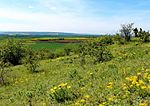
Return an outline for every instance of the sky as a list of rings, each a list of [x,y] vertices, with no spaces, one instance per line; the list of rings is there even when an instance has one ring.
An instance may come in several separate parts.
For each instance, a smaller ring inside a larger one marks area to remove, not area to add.
[[[135,23],[134,26],[140,28],[140,27],[146,30],[150,30],[150,0],[0,0],[0,31],[34,31],[61,32],[67,32],[80,33],[103,34],[109,34],[116,33],[120,30],[121,24]]]

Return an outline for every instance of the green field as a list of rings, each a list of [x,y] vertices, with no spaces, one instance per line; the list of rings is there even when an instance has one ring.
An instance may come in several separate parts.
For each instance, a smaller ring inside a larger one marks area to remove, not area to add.
[[[82,68],[79,63],[78,56],[76,55],[61,57],[54,59],[49,59],[40,61],[40,66],[39,68],[40,72],[36,73],[32,73],[28,71],[24,65],[14,66],[9,74],[9,78],[8,79],[10,83],[9,85],[0,87],[0,106],[26,106],[30,105],[35,106],[149,106],[150,94],[150,43],[130,42],[128,44],[122,45],[115,44],[108,46],[113,55],[113,59],[110,61],[97,64],[90,64],[90,57],[88,62]],[[39,49],[39,50],[43,47],[48,48],[54,50],[57,48],[59,49],[68,46],[68,45],[45,43],[38,43],[32,45],[34,49]],[[68,93],[66,97],[70,97],[71,94],[76,95],[73,100],[67,100],[62,102],[58,102],[59,99],[56,99],[56,97],[64,97],[64,92]],[[49,95],[56,94],[53,98]]]
[[[66,44],[58,43],[44,42],[34,42],[29,46],[32,48],[36,50],[46,49],[53,50],[51,51],[55,50],[53,51],[60,49],[58,50],[62,49],[61,50],[65,48],[73,48],[77,47],[77,44],[70,44],[72,43]]]

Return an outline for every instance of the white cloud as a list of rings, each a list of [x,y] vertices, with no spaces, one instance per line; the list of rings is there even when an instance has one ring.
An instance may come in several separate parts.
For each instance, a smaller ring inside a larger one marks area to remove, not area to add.
[[[120,24],[124,23],[128,23],[132,22],[137,23],[134,25],[136,25],[143,28],[149,28],[150,26],[150,25],[147,24],[148,21],[143,20],[144,14],[142,15],[141,14],[133,15],[115,16],[107,17],[86,17],[78,16],[72,11],[71,11],[67,13],[57,14],[39,13],[35,13],[25,12],[17,10],[12,9],[0,9],[0,30],[9,31],[52,31],[69,32],[88,33],[100,33],[98,34],[105,33],[114,33],[118,31],[120,27]],[[57,9],[60,11],[58,7],[52,6],[50,8],[57,11]],[[1,19],[7,19],[5,22],[1,21]],[[143,16],[142,18],[137,16],[142,16]],[[6,21],[9,20],[9,22]]]

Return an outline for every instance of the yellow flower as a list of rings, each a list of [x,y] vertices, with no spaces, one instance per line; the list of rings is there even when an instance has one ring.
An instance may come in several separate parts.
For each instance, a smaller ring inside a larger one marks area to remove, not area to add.
[[[84,88],[86,87],[83,87],[79,89],[83,90],[86,89]]]
[[[93,75],[93,73],[90,73],[90,75]]]
[[[144,76],[142,77],[147,78],[148,77],[148,73],[144,73]]]
[[[72,88],[70,87],[72,86],[67,86],[68,89]]]
[[[55,90],[54,89],[50,89],[50,90],[51,93],[55,93]]]
[[[138,83],[135,85],[138,87],[141,85]]]
[[[83,103],[86,101],[83,99],[81,99],[80,102]]]
[[[99,104],[99,106],[105,106],[103,104]]]
[[[63,83],[58,86],[60,87],[64,87],[68,84],[67,83]]]
[[[113,85],[112,81],[111,83],[110,81],[107,86],[107,88],[110,88],[111,89]]]
[[[88,99],[91,97],[88,95],[86,95],[85,98]]]
[[[141,85],[145,83],[141,80],[139,80],[139,84]]]
[[[149,86],[148,84],[147,89],[150,89],[150,85]]]
[[[46,106],[46,103],[43,103],[42,106]]]
[[[113,101],[113,98],[108,98],[109,101]]]
[[[54,90],[58,89],[56,88],[58,87],[54,87]]]
[[[76,101],[75,106],[80,106],[80,104],[81,103],[77,102]]]
[[[103,106],[107,103],[105,102],[101,103],[100,102],[99,106]]]
[[[113,101],[115,97],[116,96],[113,96],[108,98],[109,101]]]
[[[139,106],[148,106],[148,104],[146,103],[140,103]]]
[[[150,71],[150,69],[146,69],[146,72]]]
[[[137,73],[138,76],[142,74],[143,73],[138,72],[140,73]]]
[[[141,89],[146,89],[146,86],[141,86]]]
[[[122,86],[124,90],[128,88],[126,84],[123,84]]]

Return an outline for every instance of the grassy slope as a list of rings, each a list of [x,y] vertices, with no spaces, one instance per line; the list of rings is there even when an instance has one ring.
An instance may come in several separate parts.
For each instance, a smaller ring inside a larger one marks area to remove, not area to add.
[[[118,93],[122,92],[122,90],[120,90],[120,87],[123,82],[126,82],[125,78],[129,76],[134,75],[138,72],[140,72],[145,69],[150,69],[150,45],[149,43],[136,45],[135,43],[130,43],[132,44],[124,45],[113,45],[109,47],[112,52],[114,56],[113,60],[110,61],[105,63],[101,63],[96,65],[86,64],[84,69],[79,65],[77,60],[73,63],[68,62],[69,57],[62,58],[53,60],[47,60],[41,61],[40,70],[42,71],[39,73],[32,74],[28,72],[24,66],[19,66],[13,67],[13,71],[10,73],[11,77],[10,77],[12,81],[10,85],[5,87],[0,87],[0,105],[3,106],[7,105],[11,106],[12,105],[17,106],[15,105],[27,106],[28,104],[28,99],[27,95],[31,92],[33,93],[33,97],[32,102],[35,106],[44,106],[45,104],[49,106],[52,102],[49,98],[48,93],[49,89],[61,83],[65,83],[66,82],[70,85],[71,85],[73,90],[75,91],[79,91],[82,95],[77,99],[79,100],[75,100],[70,104],[74,104],[81,99],[86,95],[90,95],[90,96],[89,100],[86,100],[86,105],[97,105],[102,102],[106,101],[106,99],[110,97],[117,92]],[[75,69],[80,76],[80,79],[76,77],[75,76],[72,80],[69,76]],[[133,105],[138,105],[138,103],[143,99],[137,99],[136,97],[134,101],[133,99]],[[109,89],[106,87],[108,83],[112,82],[113,84],[113,88]],[[120,103],[120,105],[125,105],[123,104],[129,105],[127,101],[123,99]],[[55,102],[53,103],[55,106],[60,105],[59,103]],[[69,104],[68,102],[61,104],[65,106]],[[85,86],[79,86],[79,84]],[[150,99],[150,98],[146,98],[147,100]]]

